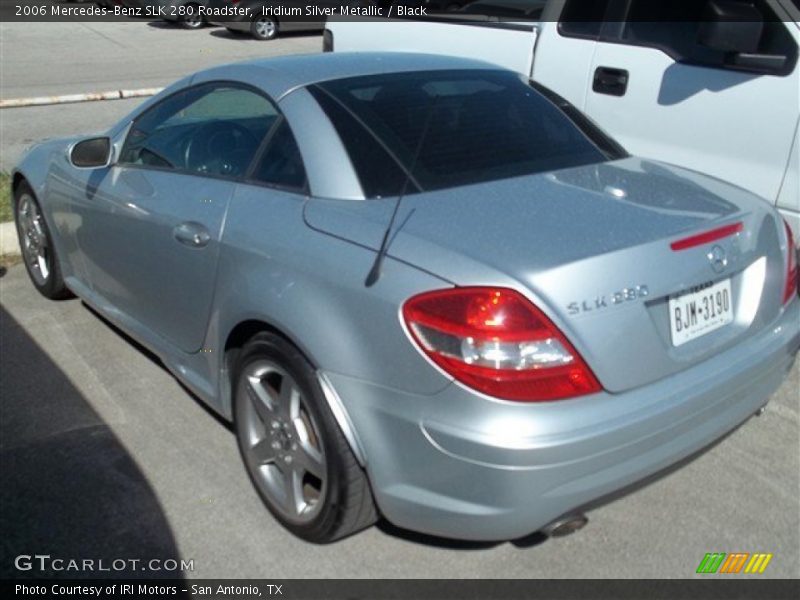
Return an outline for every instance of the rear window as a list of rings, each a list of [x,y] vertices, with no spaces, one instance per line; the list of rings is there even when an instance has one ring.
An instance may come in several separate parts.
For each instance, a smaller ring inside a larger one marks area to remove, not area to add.
[[[397,177],[397,171],[411,175],[406,192],[435,190],[597,163],[610,159],[583,130],[559,108],[514,73],[492,70],[464,70],[399,73],[336,80],[312,86],[311,91],[334,125],[349,155],[368,197],[395,195],[401,193],[406,177]],[[376,182],[375,172],[385,173],[387,177]]]

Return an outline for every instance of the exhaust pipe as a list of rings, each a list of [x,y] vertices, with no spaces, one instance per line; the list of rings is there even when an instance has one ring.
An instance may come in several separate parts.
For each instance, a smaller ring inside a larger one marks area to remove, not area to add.
[[[583,513],[576,513],[563,516],[553,521],[542,529],[540,532],[549,537],[562,537],[578,531],[584,527],[588,522],[588,518]]]

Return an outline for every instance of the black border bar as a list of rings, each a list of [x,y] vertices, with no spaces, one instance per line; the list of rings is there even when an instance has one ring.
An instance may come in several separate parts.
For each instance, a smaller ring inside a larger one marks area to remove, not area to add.
[[[711,575],[706,578],[682,580],[617,580],[565,579],[538,580],[388,579],[373,580],[361,579],[261,579],[257,580],[209,579],[190,580],[176,579],[143,580],[79,579],[2,580],[1,598],[179,598],[230,599],[279,598],[289,600],[321,600],[336,599],[359,600],[544,600],[552,599],[583,600],[594,598],[613,600],[679,600],[684,598],[695,600],[796,600],[800,595],[800,579],[761,579],[757,576],[722,577]]]

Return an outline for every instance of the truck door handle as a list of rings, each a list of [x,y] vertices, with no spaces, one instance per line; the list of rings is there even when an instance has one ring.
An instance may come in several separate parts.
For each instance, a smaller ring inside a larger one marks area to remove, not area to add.
[[[593,92],[616,96],[624,96],[626,92],[629,78],[629,74],[627,70],[605,67],[602,66],[597,68],[594,74],[593,87]]]
[[[188,246],[201,248],[207,245],[211,239],[211,235],[203,225],[195,222],[185,222],[176,226],[173,230],[174,238],[179,242]]]

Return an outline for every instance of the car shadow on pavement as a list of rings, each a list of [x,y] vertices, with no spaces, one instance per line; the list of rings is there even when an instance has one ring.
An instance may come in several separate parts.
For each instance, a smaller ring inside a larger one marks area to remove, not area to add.
[[[469,541],[445,538],[404,529],[396,526],[382,517],[375,526],[386,535],[406,541],[421,545],[438,548],[456,550],[484,550],[492,548],[502,544],[502,541],[495,542],[491,541]]]
[[[199,31],[197,30],[192,30],[184,28],[178,21],[169,21],[162,19],[155,19],[147,22],[147,26],[158,29],[169,30],[184,31],[188,33],[192,31]],[[218,27],[215,25],[207,24],[198,30],[201,31],[208,28],[208,29]]]
[[[147,26],[159,29],[179,29],[181,25],[177,22],[169,21],[158,19],[156,20],[151,20],[147,22]]]
[[[112,577],[181,578],[181,571],[149,570],[146,563],[152,559],[181,561],[176,542],[155,492],[130,455],[109,427],[47,355],[4,308],[0,305],[0,379],[2,383],[2,400],[0,404],[0,465],[2,472],[0,491],[0,578],[97,578]],[[91,570],[78,570],[70,567],[70,559],[94,561]],[[50,559],[39,561],[33,555],[49,555]],[[62,563],[50,563],[51,559],[63,559]],[[48,568],[39,570],[43,561]],[[101,570],[99,560],[107,570]]]
[[[246,31],[231,31],[224,27],[218,27],[209,31],[211,36],[228,39],[249,41],[255,43],[265,44],[274,43],[275,40],[269,41],[260,40],[255,38]],[[289,31],[279,33],[278,39],[288,39],[308,37],[321,37],[321,30],[319,31]]]

